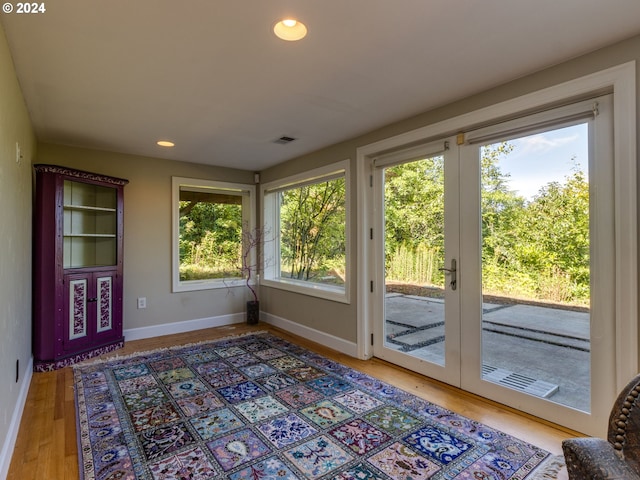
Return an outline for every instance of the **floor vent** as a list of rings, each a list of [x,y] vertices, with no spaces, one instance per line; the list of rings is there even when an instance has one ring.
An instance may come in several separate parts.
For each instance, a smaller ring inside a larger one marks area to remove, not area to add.
[[[559,389],[558,385],[546,382],[522,375],[503,369],[484,364],[482,368],[483,379],[494,383],[506,386],[510,388],[543,398],[548,398],[557,392]]]

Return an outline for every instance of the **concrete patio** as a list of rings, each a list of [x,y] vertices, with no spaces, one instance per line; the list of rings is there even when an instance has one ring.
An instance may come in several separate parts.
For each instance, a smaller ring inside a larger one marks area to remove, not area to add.
[[[590,366],[589,313],[542,306],[514,304],[483,303],[483,379],[504,385],[546,398],[551,401],[586,411],[590,410]],[[444,304],[442,299],[392,293],[386,296],[386,333],[385,346],[442,365],[444,356]]]

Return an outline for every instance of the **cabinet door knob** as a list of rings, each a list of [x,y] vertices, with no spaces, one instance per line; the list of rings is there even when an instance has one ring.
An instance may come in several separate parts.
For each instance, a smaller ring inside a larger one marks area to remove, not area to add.
[[[87,301],[90,302],[95,302],[97,301],[97,297],[93,297],[95,298],[88,298]]]

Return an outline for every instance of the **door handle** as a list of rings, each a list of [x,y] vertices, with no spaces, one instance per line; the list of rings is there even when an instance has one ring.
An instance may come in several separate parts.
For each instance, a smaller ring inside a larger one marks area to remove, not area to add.
[[[444,267],[439,269],[440,271],[444,271],[446,275],[450,275],[450,286],[452,290],[456,290],[457,286],[457,263],[456,259],[452,259],[451,262],[451,268],[446,268]]]

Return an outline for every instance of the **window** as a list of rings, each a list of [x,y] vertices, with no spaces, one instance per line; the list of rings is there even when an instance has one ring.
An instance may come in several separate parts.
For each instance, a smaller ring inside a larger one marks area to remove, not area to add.
[[[229,287],[236,285],[242,276],[243,233],[252,230],[254,226],[253,206],[251,201],[256,188],[251,185],[173,177],[173,292]]]
[[[264,185],[263,186],[265,236],[264,249],[264,271],[263,284],[274,287],[348,303],[349,229],[349,189],[348,160]]]

